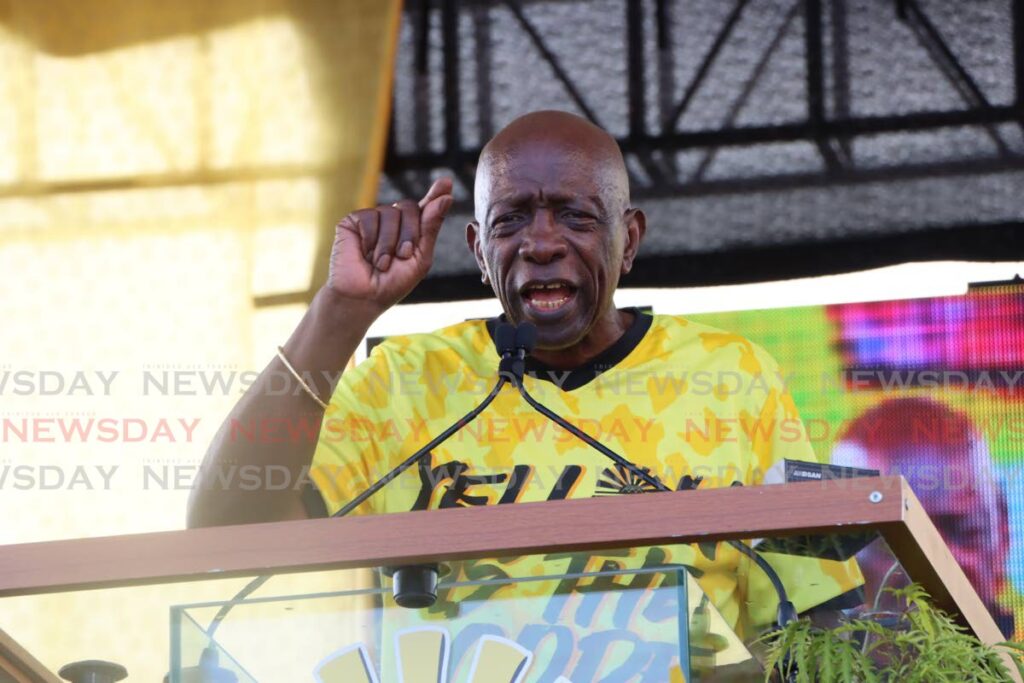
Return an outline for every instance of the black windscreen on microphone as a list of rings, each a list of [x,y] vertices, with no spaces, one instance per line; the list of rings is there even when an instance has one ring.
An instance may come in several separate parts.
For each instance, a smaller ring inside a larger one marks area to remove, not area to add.
[[[496,349],[499,355],[503,357],[514,353],[516,346],[516,340],[517,332],[516,327],[509,323],[503,322],[499,322],[496,327],[494,336]]]
[[[528,354],[534,349],[537,339],[537,329],[535,325],[529,322],[521,322],[515,329],[515,338],[514,345],[516,349],[522,349]]]

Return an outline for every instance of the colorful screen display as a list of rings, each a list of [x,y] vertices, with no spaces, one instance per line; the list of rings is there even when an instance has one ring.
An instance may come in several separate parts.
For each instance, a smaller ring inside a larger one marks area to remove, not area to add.
[[[779,361],[820,460],[836,463],[905,475],[963,569],[1007,636],[1024,636],[1024,458],[1024,287],[1000,287],[975,291],[963,296],[697,315],[690,318],[744,335],[765,347]],[[866,558],[866,573],[884,573],[884,567],[872,568]]]

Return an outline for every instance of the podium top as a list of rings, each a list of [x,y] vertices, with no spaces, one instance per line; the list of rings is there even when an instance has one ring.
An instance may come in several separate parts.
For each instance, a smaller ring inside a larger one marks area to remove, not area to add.
[[[993,643],[1003,639],[996,625],[903,477],[866,478],[597,498],[259,524],[11,545],[0,551],[0,597],[7,596],[252,575],[336,569],[389,566],[495,557],[711,541],[815,534],[878,531],[912,577],[928,590],[937,605],[955,615],[982,640]]]

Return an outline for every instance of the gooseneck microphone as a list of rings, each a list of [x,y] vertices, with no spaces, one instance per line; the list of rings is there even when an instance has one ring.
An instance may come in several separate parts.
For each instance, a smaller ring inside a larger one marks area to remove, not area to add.
[[[489,394],[475,407],[333,514],[332,518],[346,516],[406,470],[428,455],[435,448],[472,421],[491,404],[505,384],[522,377],[526,354],[525,345],[517,346],[517,329],[509,323],[500,323],[495,330],[495,345],[500,357],[498,379]],[[393,590],[396,603],[404,607],[416,608],[430,606],[436,599],[436,587],[439,571],[438,565],[418,565],[408,567],[386,568],[385,572],[393,577]],[[217,629],[233,608],[270,579],[272,574],[255,577],[217,611],[206,630],[207,637],[212,641]]]
[[[539,402],[527,392],[524,381],[525,361],[535,346],[537,334],[535,326],[528,322],[523,322],[515,328],[514,337],[515,357],[523,360],[510,368],[513,372],[511,381],[528,404],[540,413],[626,470],[639,480],[659,491],[673,491],[667,485],[644,469],[639,467],[616,453]],[[728,540],[729,545],[752,560],[766,575],[773,586],[779,600],[776,623],[779,628],[796,619],[798,615],[777,572],[764,558],[753,549],[740,541]]]
[[[536,344],[536,328],[528,322],[516,326],[499,322],[494,335],[495,345],[500,357],[497,381],[491,391],[479,404],[337,511],[331,517],[346,516],[406,470],[428,455],[435,448],[472,421],[492,403],[506,383],[512,383],[530,406],[629,472],[639,480],[659,491],[672,491],[660,479],[622,457],[534,399],[526,390],[524,380],[526,360]],[[393,575],[393,590],[396,602],[401,606],[415,608],[430,606],[435,601],[439,569],[436,564],[388,568],[384,572]],[[217,651],[212,642],[218,628],[233,608],[270,579],[272,574],[255,577],[215,614],[205,632],[211,643],[203,652],[199,669],[214,676],[210,680],[231,680],[217,678],[218,673],[231,674],[217,665]],[[779,599],[777,623],[781,627],[798,616],[778,575],[768,562],[752,549],[740,542],[729,540],[729,544],[757,564],[769,578]]]
[[[475,407],[437,436],[332,515],[332,517],[344,517],[399,475],[476,418],[497,396],[504,384],[512,380],[511,370],[505,370],[505,364],[514,363],[515,343],[515,329],[510,325],[503,322],[495,331],[495,343],[501,355],[498,379],[489,394]]]

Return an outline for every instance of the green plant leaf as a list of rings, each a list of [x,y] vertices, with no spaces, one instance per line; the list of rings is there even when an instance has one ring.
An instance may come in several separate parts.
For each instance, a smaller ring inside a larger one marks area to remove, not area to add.
[[[899,617],[884,624],[873,618],[850,619],[830,629],[818,628],[805,619],[796,620],[783,628],[764,635],[758,640],[766,646],[767,681],[775,667],[786,675],[796,670],[796,680],[802,683],[826,683],[833,681],[923,683],[1002,683],[1013,679],[999,652],[1007,654],[1020,674],[1024,678],[1024,644],[1004,643],[991,647],[981,642],[940,609],[933,605],[926,591],[916,583],[903,588],[889,590],[906,609]]]

